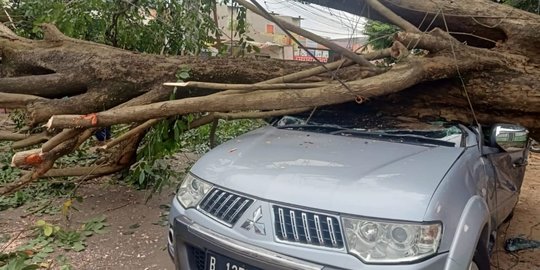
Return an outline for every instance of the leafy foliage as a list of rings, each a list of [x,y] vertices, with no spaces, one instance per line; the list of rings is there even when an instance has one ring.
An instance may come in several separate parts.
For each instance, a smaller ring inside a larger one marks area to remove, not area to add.
[[[38,269],[39,265],[28,262],[30,257],[27,253],[23,252],[15,252],[11,253],[0,253],[0,270],[31,270]]]
[[[79,230],[72,230],[66,229],[43,220],[39,220],[35,223],[33,238],[23,245],[19,247],[17,252],[6,254],[0,253],[0,270],[28,270],[40,268],[49,257],[53,253],[59,249],[66,251],[80,252],[86,249],[86,238],[96,233],[103,233],[106,226],[105,217],[96,217],[83,224]],[[63,254],[56,257],[56,259],[60,269],[65,270],[73,269]]]
[[[369,36],[368,42],[372,45],[374,49],[382,49],[390,47],[392,45],[393,39],[392,40],[393,35],[399,31],[399,28],[393,25],[371,20],[369,20],[365,26],[364,33]]]
[[[163,158],[179,150],[181,135],[187,128],[187,123],[192,119],[192,115],[185,117],[177,117],[160,121],[156,126],[147,133],[138,151],[137,160],[131,167],[131,172],[127,178],[128,182],[140,188],[145,188],[152,187],[156,190],[160,190],[162,186],[168,183],[169,179],[176,177],[178,172],[173,171],[168,163],[164,162]]]
[[[181,54],[197,54],[209,44],[213,43],[215,34],[218,30],[210,15],[212,4],[212,0],[195,0],[173,1],[151,0],[92,0],[78,1],[56,0],[13,0],[9,6],[18,34],[33,38],[41,38],[39,26],[42,23],[54,23],[62,32],[71,37],[103,43],[131,50],[152,53]]]
[[[260,120],[233,120],[231,121],[219,120],[219,124],[216,133],[216,142],[218,145],[224,142],[232,139],[240,135],[265,125],[264,121]],[[209,139],[211,127],[210,125],[206,125],[194,130],[189,130],[182,135],[181,144],[181,148],[185,151],[196,152],[194,153],[202,154],[210,150],[210,146]]]
[[[496,2],[507,4],[520,9],[533,13],[540,14],[540,1],[536,0],[496,0]]]

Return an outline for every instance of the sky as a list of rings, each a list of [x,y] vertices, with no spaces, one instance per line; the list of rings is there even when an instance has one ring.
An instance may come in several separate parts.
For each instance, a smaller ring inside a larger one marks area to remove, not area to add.
[[[320,6],[311,4],[309,5],[290,0],[257,0],[260,4],[270,12],[274,12],[279,14],[297,17],[300,16],[305,19],[302,22],[302,27],[312,32],[324,37],[337,38],[349,38],[352,36],[361,36],[365,19],[359,17],[342,11],[335,10]]]

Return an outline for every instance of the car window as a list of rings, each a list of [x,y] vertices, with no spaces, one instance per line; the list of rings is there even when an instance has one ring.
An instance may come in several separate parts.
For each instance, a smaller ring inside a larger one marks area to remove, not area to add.
[[[289,115],[274,119],[272,125],[278,128],[287,129],[291,129],[345,136],[353,136],[384,140],[395,142],[426,144],[457,147],[461,146],[463,138],[463,131],[458,123],[454,123],[448,122],[443,119],[427,119],[421,120],[402,117],[391,117],[380,115],[376,113],[362,111],[361,107],[354,103],[323,107],[316,110],[295,115]]]

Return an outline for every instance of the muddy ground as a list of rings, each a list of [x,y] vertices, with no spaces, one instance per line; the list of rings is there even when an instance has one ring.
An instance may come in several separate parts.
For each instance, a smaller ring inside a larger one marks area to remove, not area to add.
[[[171,188],[155,196],[145,203],[148,193],[143,191],[137,191],[125,186],[111,183],[110,179],[104,178],[86,184],[80,188],[80,193],[84,198],[83,202],[75,204],[79,211],[72,214],[71,219],[71,226],[77,226],[82,222],[96,216],[105,215],[109,226],[106,233],[99,235],[95,235],[88,239],[88,246],[86,250],[78,253],[72,252],[65,253],[75,269],[88,270],[158,269],[162,270],[174,268],[166,251],[166,229],[163,225],[165,210],[163,205],[168,205],[173,195]],[[540,240],[540,155],[531,156],[520,200],[516,208],[513,220],[500,228],[500,239],[493,257],[493,269],[508,270],[527,270],[540,269],[540,249],[509,254],[502,250],[504,239],[522,234],[530,239]],[[0,233],[7,233],[14,237],[21,228],[27,228],[43,217],[30,216],[25,218],[20,218],[24,214],[24,207],[0,212]],[[26,240],[22,233],[6,250],[14,249]],[[64,224],[66,220],[60,215],[45,218]],[[52,269],[58,268],[53,265]]]

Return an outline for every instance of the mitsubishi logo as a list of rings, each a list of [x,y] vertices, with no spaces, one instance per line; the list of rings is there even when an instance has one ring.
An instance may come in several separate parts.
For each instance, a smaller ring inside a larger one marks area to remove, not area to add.
[[[250,230],[254,229],[254,232],[261,235],[266,235],[264,223],[259,223],[259,222],[263,217],[261,205],[254,211],[252,219],[248,219],[243,223],[241,227],[246,230],[250,231]]]

